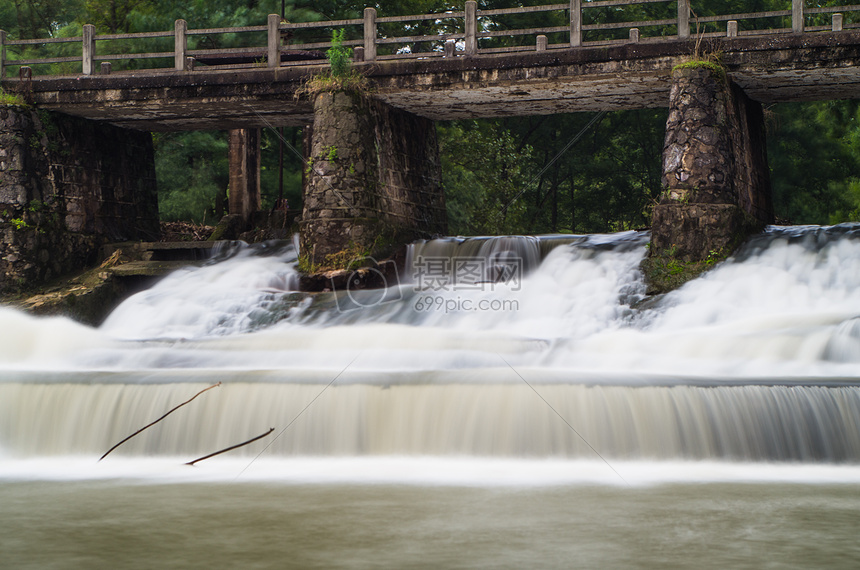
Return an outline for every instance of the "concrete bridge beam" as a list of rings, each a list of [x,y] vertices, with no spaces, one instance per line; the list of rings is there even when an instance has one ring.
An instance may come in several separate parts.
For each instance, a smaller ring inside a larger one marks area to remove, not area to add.
[[[707,66],[675,69],[670,96],[670,110],[663,153],[663,191],[660,202],[653,211],[650,256],[666,256],[692,262],[730,253],[744,238],[773,222],[773,210],[766,150],[762,105],[752,100],[724,74]]]

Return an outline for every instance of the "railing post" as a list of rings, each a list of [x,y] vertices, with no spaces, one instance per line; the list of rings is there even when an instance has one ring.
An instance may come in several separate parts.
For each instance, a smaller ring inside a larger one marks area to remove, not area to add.
[[[843,14],[839,13],[834,13],[832,16],[832,31],[836,32],[837,31],[843,31]],[[0,43],[2,43],[2,36],[0,36]]]
[[[632,43],[638,43],[640,40],[640,32],[638,28],[631,28],[629,31],[629,41]]]
[[[582,45],[582,11],[581,0],[570,0],[569,14],[570,18],[570,47],[577,47]]]
[[[727,22],[727,37],[733,38],[738,36],[738,22],[735,20],[731,20]]]
[[[0,79],[5,78],[6,45],[6,31],[0,29]]]
[[[688,39],[690,35],[690,28],[689,21],[690,11],[689,0],[678,0],[677,9],[678,7],[678,14],[677,33],[678,39]]]
[[[546,51],[548,46],[548,39],[546,35],[538,35],[536,38],[536,51],[540,52],[541,51]]]
[[[465,55],[469,56],[477,54],[478,49],[477,40],[477,2],[474,0],[467,0],[465,3],[465,16],[464,20],[465,42]]]
[[[186,63],[185,61],[187,49],[187,22],[183,19],[177,19],[175,22],[175,34],[174,32],[175,42],[174,52],[175,58],[175,70],[182,71],[186,70]]]
[[[280,66],[280,27],[281,17],[277,14],[269,14],[267,19],[268,31],[267,29],[268,37],[267,68],[275,68]]]
[[[83,25],[82,38],[82,71],[83,75],[93,75],[93,65],[95,53],[95,29],[94,25],[88,24]]]
[[[454,39],[447,39],[444,45],[444,58],[450,58],[455,56],[455,50],[456,48]]]
[[[792,0],[792,29],[794,33],[803,33],[805,25],[804,24],[803,0]]]
[[[377,29],[376,22],[377,13],[375,8],[367,7],[364,11],[364,61],[375,61],[377,53],[376,48]]]

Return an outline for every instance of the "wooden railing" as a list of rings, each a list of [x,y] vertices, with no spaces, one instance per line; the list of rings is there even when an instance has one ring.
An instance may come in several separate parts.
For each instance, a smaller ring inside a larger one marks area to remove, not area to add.
[[[467,0],[463,11],[418,15],[378,17],[375,8],[365,8],[363,18],[302,23],[284,22],[278,15],[270,15],[265,26],[200,29],[188,29],[185,20],[177,20],[171,31],[118,34],[97,34],[93,25],[84,25],[80,37],[12,40],[0,29],[0,77],[6,77],[8,69],[17,67],[21,76],[30,76],[33,66],[79,63],[82,75],[111,72],[111,62],[172,59],[173,65],[159,68],[191,72],[196,61],[230,57],[236,60],[245,59],[244,66],[272,67],[318,63],[321,55],[306,54],[311,60],[281,62],[285,54],[331,47],[331,41],[313,41],[285,45],[285,39],[310,31],[322,32],[342,28],[350,32],[344,45],[354,47],[354,57],[358,62],[390,59],[468,56],[506,52],[542,50],[623,43],[706,37],[835,31],[860,27],[860,23],[845,23],[842,14],[860,11],[860,5],[805,8],[803,0],[786,0],[786,10],[697,17],[688,0],[571,0],[567,3],[479,11],[475,0]],[[650,4],[665,4],[663,13],[673,13],[671,18],[613,22],[587,16],[599,10],[610,11]],[[189,38],[196,36],[216,37],[227,34],[256,34],[261,41],[249,47],[189,49]],[[173,51],[156,51],[128,53],[102,53],[106,45],[119,40],[147,40],[173,37]],[[543,12],[553,13],[552,19],[563,21],[565,25],[506,29],[503,18]],[[56,44],[79,44],[79,54],[56,57],[9,57],[9,52],[24,53],[35,46],[50,46]],[[393,35],[385,33],[384,28],[394,25],[413,26],[428,22],[443,31],[422,35]],[[565,42],[549,43],[548,37],[569,39]],[[518,45],[495,46],[502,39]],[[820,24],[828,13],[831,17],[827,25]],[[523,38],[534,38],[526,45]],[[263,33],[267,44],[261,45]],[[677,5],[676,16],[671,6]]]

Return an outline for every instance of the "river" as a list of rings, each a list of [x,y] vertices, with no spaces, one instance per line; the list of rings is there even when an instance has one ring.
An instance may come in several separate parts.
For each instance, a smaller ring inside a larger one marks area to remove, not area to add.
[[[646,567],[856,567],[860,562],[860,387],[860,225],[770,228],[713,270],[664,297],[648,300],[638,264],[647,252],[647,234],[446,239],[413,244],[406,269],[389,278],[386,292],[339,290],[314,296],[297,293],[296,254],[290,243],[228,246],[203,267],[182,269],[125,302],[96,330],[61,318],[35,318],[5,307],[0,313],[0,547],[4,568],[286,567],[311,568]],[[112,446],[182,403],[180,408],[98,460]],[[265,434],[259,440],[189,466],[185,463]]]

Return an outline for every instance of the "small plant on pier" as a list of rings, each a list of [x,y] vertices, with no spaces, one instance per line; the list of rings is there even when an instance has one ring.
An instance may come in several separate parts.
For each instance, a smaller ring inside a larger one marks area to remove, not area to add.
[[[722,55],[720,51],[703,51],[702,44],[704,36],[704,30],[700,29],[699,19],[697,14],[691,8],[691,13],[695,17],[696,25],[696,40],[694,46],[693,53],[689,58],[672,67],[673,72],[680,69],[708,69],[717,77],[724,81],[726,76],[726,72],[721,60]]]
[[[345,79],[351,73],[351,67],[352,49],[343,45],[344,29],[333,31],[331,46],[326,53],[326,57],[330,65],[332,77],[339,79]]]
[[[17,94],[7,92],[0,87],[0,106],[19,106],[23,107],[27,105],[23,97]]]
[[[344,29],[333,31],[331,45],[325,54],[329,64],[329,69],[311,78],[302,88],[298,90],[297,95],[307,94],[312,95],[322,92],[348,91],[361,92],[366,92],[368,88],[366,77],[352,67],[352,49],[344,45]]]

